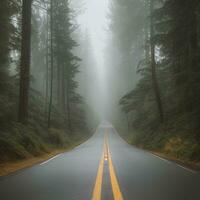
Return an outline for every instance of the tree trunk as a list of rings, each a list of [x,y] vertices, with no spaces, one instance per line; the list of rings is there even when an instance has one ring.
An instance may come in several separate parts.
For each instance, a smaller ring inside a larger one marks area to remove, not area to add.
[[[31,10],[32,0],[23,0],[22,9],[22,32],[21,51],[21,58],[20,77],[20,82],[19,101],[18,121],[24,124],[26,124],[28,120],[28,104],[29,94],[30,74],[30,64],[31,44]]]
[[[151,63],[152,77],[153,87],[155,94],[156,102],[158,107],[160,118],[161,123],[165,122],[164,121],[164,115],[162,102],[161,97],[160,90],[157,78],[156,66],[155,55],[155,50],[154,33],[153,15],[154,4],[154,0],[151,0],[150,3],[150,36],[150,43],[151,59]]]
[[[68,127],[69,129],[73,128],[71,126],[71,115],[70,104],[69,89],[70,88],[69,85],[69,81],[67,81],[67,88],[65,89],[67,89],[66,93],[67,107],[67,113]]]
[[[50,36],[51,34],[50,39],[50,47],[51,57],[50,61],[51,69],[50,86],[50,95],[48,115],[48,120],[47,124],[49,129],[50,126],[51,116],[53,95],[53,86],[54,70],[54,63],[53,48],[53,0],[51,0],[50,5],[51,3],[50,14],[50,33],[51,31]]]
[[[62,102],[61,104],[62,100],[62,96],[61,92],[62,86],[62,80],[61,82],[62,77],[61,66],[62,68],[61,64],[60,59],[58,56],[57,63],[57,106],[60,112],[62,113],[63,111],[62,106]],[[57,51],[60,52],[59,50]],[[59,47],[57,48],[59,49]]]
[[[66,91],[65,87],[66,83],[65,78],[66,73],[65,75],[65,69],[63,64],[61,69],[62,69],[61,85],[61,107],[64,114],[66,113],[66,105],[65,107],[66,99]]]
[[[150,21],[148,20],[147,19],[145,24],[144,31],[144,37],[145,45],[144,43],[145,48],[144,52],[146,63],[150,63],[150,44],[149,46],[150,38]],[[146,1],[145,2],[145,18],[148,19],[150,14],[150,1],[148,0]]]
[[[49,90],[49,13],[47,10],[47,28],[46,43],[46,85],[45,90],[46,88],[45,95],[45,121],[47,120],[48,116],[48,106]]]

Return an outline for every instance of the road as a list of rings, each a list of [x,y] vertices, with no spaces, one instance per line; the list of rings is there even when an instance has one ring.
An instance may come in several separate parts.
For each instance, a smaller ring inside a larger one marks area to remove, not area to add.
[[[131,146],[121,139],[114,128],[108,124],[101,124],[97,129],[94,135],[86,142],[77,147],[71,151],[59,155],[51,159],[40,164],[0,179],[0,200],[90,200],[122,200],[120,199],[129,200],[200,200],[200,175],[199,173],[180,166],[173,162],[157,157],[150,153],[138,149]]]

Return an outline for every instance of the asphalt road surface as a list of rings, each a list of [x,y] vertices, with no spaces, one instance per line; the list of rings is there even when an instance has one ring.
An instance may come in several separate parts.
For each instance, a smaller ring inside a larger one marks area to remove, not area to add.
[[[175,163],[158,157],[150,153],[138,149],[131,146],[124,141],[120,137],[112,126],[108,124],[101,124],[97,129],[95,134],[86,142],[69,152],[61,154],[40,164],[5,177],[0,178],[0,200],[92,200],[122,200],[120,199],[129,200],[200,200],[200,175],[199,173],[183,167]]]

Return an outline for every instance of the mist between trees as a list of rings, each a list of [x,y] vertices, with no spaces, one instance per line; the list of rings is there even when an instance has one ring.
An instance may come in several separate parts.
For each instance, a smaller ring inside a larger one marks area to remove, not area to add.
[[[120,71],[120,77],[123,73],[128,87],[128,83],[133,84],[127,89],[129,90],[120,100],[120,105],[124,114],[122,117],[127,127],[126,132],[131,143],[153,150],[161,151],[175,157],[187,160],[200,160],[200,131],[199,126],[200,108],[199,103],[200,97],[199,93],[200,55],[200,36],[199,32],[200,18],[200,5],[199,1],[175,0],[168,0],[160,1],[156,0],[136,1],[127,1],[113,0],[111,11],[111,28],[113,37],[112,48],[116,50],[118,56],[115,56],[115,62],[114,67],[118,66]],[[117,121],[118,127],[122,125]],[[120,59],[116,61],[116,57]]]
[[[56,148],[66,148],[78,143],[88,137],[93,129],[97,124],[97,117],[81,95],[77,92],[79,83],[76,79],[76,75],[80,70],[80,66],[84,63],[77,53],[82,47],[79,46],[76,36],[79,28],[75,22],[76,12],[71,7],[68,0],[48,1],[15,0],[11,1],[3,0],[0,4],[0,21],[1,26],[0,39],[1,50],[0,57],[0,71],[1,75],[0,88],[1,86],[0,99],[1,104],[0,121],[1,125],[0,144],[1,162],[13,160],[23,159],[32,155],[36,156]]]
[[[161,152],[189,161],[200,161],[200,129],[199,125],[200,111],[200,78],[200,4],[198,0],[104,0],[100,1],[68,0],[9,0],[1,0],[0,7],[0,119],[1,126],[0,143],[0,153],[6,156],[0,157],[1,161],[26,158],[31,155],[37,155],[47,151],[51,148],[64,147],[86,138],[98,123],[102,120],[110,121],[130,143],[149,149]]]

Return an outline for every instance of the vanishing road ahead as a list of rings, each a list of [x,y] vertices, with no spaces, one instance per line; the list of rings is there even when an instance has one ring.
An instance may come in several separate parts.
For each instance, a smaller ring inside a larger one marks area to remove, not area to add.
[[[108,124],[101,124],[94,135],[88,141],[69,152],[61,154],[45,162],[14,174],[0,179],[0,200],[92,200],[111,200],[113,199],[118,200],[122,199],[127,200],[200,200],[200,174],[182,167],[175,163],[163,159],[144,151],[140,150],[129,145],[119,137],[114,128]]]

